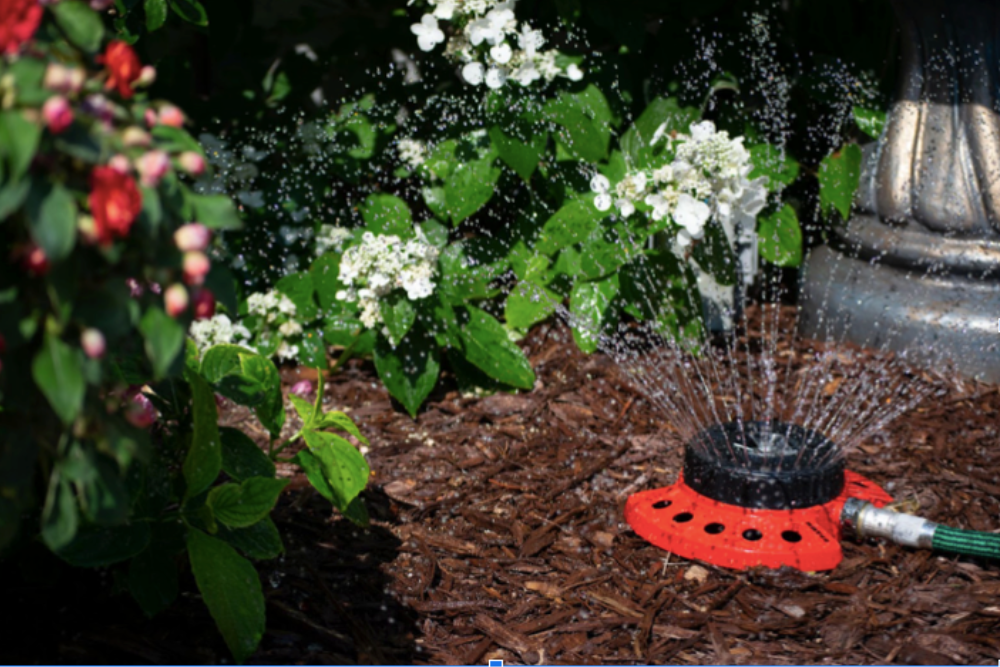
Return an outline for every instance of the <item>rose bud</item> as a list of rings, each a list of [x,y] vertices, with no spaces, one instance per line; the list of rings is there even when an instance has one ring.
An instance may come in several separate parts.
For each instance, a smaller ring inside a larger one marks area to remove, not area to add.
[[[141,388],[133,386],[128,389],[124,397],[125,401],[125,409],[124,413],[127,421],[138,428],[147,428],[155,422],[158,416],[157,411],[148,397],[143,394]]]
[[[114,0],[90,0],[89,5],[91,9],[98,12],[103,11],[107,9],[114,4]]]
[[[136,168],[140,175],[140,180],[142,184],[148,187],[156,187],[165,174],[170,170],[170,162],[169,157],[166,152],[159,150],[154,150],[146,153],[139,157],[136,161]]]
[[[210,319],[215,313],[215,308],[216,304],[214,296],[208,289],[202,288],[194,291],[194,320]]]
[[[307,399],[314,395],[314,390],[313,383],[308,380],[301,380],[290,387],[290,393],[305,399]]]
[[[109,167],[116,172],[123,175],[128,175],[131,171],[131,166],[127,157],[120,154],[116,154],[109,159],[108,166]]]
[[[130,126],[123,131],[122,140],[125,147],[148,147],[151,142],[151,137],[147,132],[136,126]]]
[[[139,76],[134,85],[137,87],[147,87],[156,81],[156,69],[150,65],[146,65],[141,68]]]
[[[85,244],[90,245],[96,244],[99,240],[99,237],[95,220],[92,215],[80,215],[77,219],[77,230],[80,235],[81,239]]]
[[[176,318],[185,312],[189,304],[189,298],[187,290],[183,285],[177,283],[168,287],[164,294],[164,300],[167,314],[171,317]]]
[[[174,234],[175,243],[178,249],[183,252],[200,251],[204,251],[210,242],[211,234],[210,230],[204,225],[200,223],[190,223],[182,226],[177,229]]]
[[[130,291],[130,298],[137,298],[141,297],[144,292],[144,288],[136,279],[132,278],[126,278],[126,284]]]
[[[209,258],[202,252],[197,251],[184,252],[183,263],[184,282],[190,285],[201,285],[210,269],[211,265]]]
[[[81,346],[87,356],[93,359],[99,359],[103,357],[106,351],[106,343],[104,335],[98,329],[92,328],[86,328],[81,335]]]
[[[199,153],[192,151],[187,151],[178,156],[178,164],[183,170],[193,176],[200,176],[205,170],[206,166],[205,159]]]
[[[185,121],[184,113],[178,107],[171,105],[165,105],[159,109],[158,120],[161,124],[174,127],[182,127]]]
[[[39,246],[31,245],[26,251],[22,260],[22,266],[26,272],[33,276],[38,277],[43,276],[49,272],[50,264],[44,251]]]
[[[157,124],[157,115],[154,109],[148,107],[144,112],[144,120],[147,126],[151,128]]]
[[[42,116],[49,130],[54,134],[59,134],[66,130],[71,124],[73,120],[73,112],[66,98],[59,95],[47,99],[42,108]]]

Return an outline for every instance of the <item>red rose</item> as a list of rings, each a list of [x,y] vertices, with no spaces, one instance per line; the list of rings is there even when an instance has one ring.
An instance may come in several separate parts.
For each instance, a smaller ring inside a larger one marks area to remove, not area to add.
[[[132,85],[139,79],[142,69],[141,63],[133,50],[127,43],[118,40],[110,42],[104,54],[96,58],[97,62],[104,64],[108,71],[108,78],[104,88],[109,90],[116,87],[121,97],[128,99],[133,96]]]
[[[127,235],[131,226],[142,209],[142,199],[133,177],[106,166],[99,166],[94,168],[91,174],[91,191],[89,197],[89,203],[95,223],[98,240],[103,245],[109,245],[115,237],[122,238]]]
[[[0,0],[0,53],[13,54],[17,52],[24,43],[31,39],[39,25],[43,11],[38,0]]]

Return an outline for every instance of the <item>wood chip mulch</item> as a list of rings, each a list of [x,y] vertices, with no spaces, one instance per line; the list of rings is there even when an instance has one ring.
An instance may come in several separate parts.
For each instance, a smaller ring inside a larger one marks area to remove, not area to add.
[[[587,358],[576,350],[565,328],[555,325],[536,329],[524,344],[540,380],[530,394],[465,397],[447,386],[434,395],[415,421],[390,401],[369,364],[353,363],[326,383],[329,409],[346,409],[372,441],[368,457],[375,474],[365,496],[373,521],[363,530],[338,517],[290,466],[281,471],[294,479],[274,515],[285,540],[286,554],[259,566],[267,600],[268,630],[251,663],[485,664],[496,657],[510,664],[764,663],[769,664],[991,664],[1000,657],[1000,567],[997,562],[952,557],[880,543],[844,543],[844,561],[834,571],[817,573],[757,568],[742,573],[674,557],[636,537],[621,515],[629,494],[674,483],[682,462],[679,431],[634,388],[621,368],[601,353]],[[881,484],[898,499],[915,498],[924,517],[953,526],[990,531],[1000,530],[999,388],[935,376],[938,392],[878,431],[847,456],[848,467]],[[127,595],[115,595],[114,572],[62,577],[59,587],[20,583],[4,596],[18,618],[4,633],[0,661],[204,663],[230,659],[188,575],[181,600],[154,620],[145,620]],[[793,373],[812,364],[811,349],[786,337],[781,342]],[[232,408],[225,418],[239,424],[246,415]]]

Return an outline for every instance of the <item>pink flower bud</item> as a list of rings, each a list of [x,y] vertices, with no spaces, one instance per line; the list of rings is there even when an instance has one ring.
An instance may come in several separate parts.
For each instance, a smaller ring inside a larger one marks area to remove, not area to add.
[[[39,247],[33,244],[26,249],[22,259],[22,268],[30,275],[36,277],[40,277],[45,275],[49,272],[50,264],[44,251]]]
[[[183,262],[183,267],[184,281],[190,285],[201,285],[210,269],[211,265],[209,258],[202,252],[198,251],[189,251],[184,253]]]
[[[155,67],[147,65],[142,67],[138,78],[134,84],[135,87],[147,87],[155,82],[157,73]]]
[[[104,335],[98,329],[92,328],[86,328],[81,335],[81,345],[86,355],[93,359],[100,359],[105,355],[106,349],[106,343]]]
[[[206,165],[204,158],[199,153],[192,151],[186,151],[178,157],[179,166],[186,172],[194,176],[199,176],[205,171]]]
[[[99,236],[97,230],[96,223],[93,217],[89,215],[80,215],[77,219],[77,230],[82,241],[87,245],[95,245],[99,240]]]
[[[171,317],[176,318],[185,312],[189,304],[189,297],[187,289],[182,284],[176,283],[167,288],[164,294],[164,300],[167,314]]]
[[[171,105],[164,105],[160,110],[158,116],[159,123],[169,126],[176,127],[182,127],[185,121],[184,113],[178,107]]]
[[[215,313],[216,302],[213,293],[206,288],[196,289],[194,295],[194,319],[198,320],[211,318]]]
[[[89,4],[91,9],[95,11],[101,12],[106,10],[114,4],[114,0],[90,0]]]
[[[177,229],[174,234],[175,243],[180,251],[184,252],[199,251],[204,251],[210,242],[211,234],[210,230],[204,225],[200,223],[190,223],[182,226]]]
[[[131,166],[127,157],[121,154],[113,155],[108,162],[108,167],[121,174],[126,175],[130,174],[131,170]]]
[[[55,92],[67,95],[75,94],[81,89],[85,80],[85,72],[80,68],[68,67],[59,63],[49,63],[44,76],[43,84],[46,88]]]
[[[42,108],[42,116],[49,130],[54,134],[58,134],[64,131],[71,125],[74,116],[71,108],[66,98],[60,95],[56,95],[47,99]]]
[[[169,157],[166,152],[159,150],[154,150],[145,153],[136,160],[136,169],[139,173],[142,184],[148,187],[156,187],[165,174],[170,170],[170,162]]]
[[[130,126],[123,131],[122,136],[122,140],[125,147],[148,147],[151,142],[151,136],[147,132],[136,126]]]
[[[149,398],[142,392],[142,388],[137,386],[131,386],[126,392],[124,397],[125,401],[125,407],[124,414],[127,421],[134,426],[138,428],[147,428],[153,424],[158,417],[158,413]]]
[[[308,380],[301,380],[290,387],[290,393],[305,399],[307,399],[314,396],[314,387],[312,382]]]
[[[150,108],[147,108],[144,113],[144,120],[147,126],[151,128],[157,124],[157,116],[156,111]]]

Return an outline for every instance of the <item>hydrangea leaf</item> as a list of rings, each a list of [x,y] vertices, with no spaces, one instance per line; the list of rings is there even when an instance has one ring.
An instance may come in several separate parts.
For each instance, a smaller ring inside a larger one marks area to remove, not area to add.
[[[309,456],[299,456],[299,461],[306,471],[311,483],[340,510],[344,511],[349,505],[367,485],[370,474],[370,468],[362,455],[356,448],[343,438],[334,434],[311,430],[305,430],[302,435],[309,449],[299,452]]]
[[[217,521],[232,528],[244,528],[252,525],[269,515],[281,492],[288,484],[289,480],[264,477],[250,477],[239,483],[228,483],[212,488],[208,496],[206,503],[211,509]]]
[[[314,298],[315,290],[311,273],[306,271],[287,274],[274,285],[276,289],[287,296],[296,307],[296,317],[303,322],[311,321],[318,316],[318,308]]]
[[[562,300],[560,296],[551,290],[531,280],[521,280],[510,293],[506,299],[504,314],[507,324],[518,329],[526,329],[536,323],[545,319],[553,313]]]
[[[779,266],[790,267],[796,267],[800,265],[803,257],[802,244],[802,235],[798,219],[794,208],[786,203],[781,209],[769,215],[761,216],[758,223],[759,251],[761,256],[768,261]]]
[[[206,489],[216,480],[222,467],[222,442],[217,422],[218,414],[214,394],[206,381],[201,376],[195,375],[189,378],[192,395],[193,431],[191,444],[182,466],[182,471],[186,484],[185,499],[192,498]]]
[[[541,254],[552,255],[562,248],[583,241],[589,237],[597,227],[599,222],[606,214],[598,210],[594,205],[591,196],[583,199],[573,200],[567,203],[548,219],[543,226],[536,248]]]
[[[82,360],[78,350],[72,348],[50,332],[46,332],[41,348],[34,358],[32,364],[32,378],[45,396],[56,415],[66,425],[72,424],[82,407],[85,391],[85,385],[81,365]]]
[[[747,178],[754,179],[761,176],[767,177],[768,181],[767,186],[769,190],[776,191],[791,184],[798,177],[799,169],[798,162],[771,144],[759,144],[749,148],[753,168]]]
[[[570,310],[572,317],[572,331],[574,339],[581,350],[588,354],[595,352],[598,346],[601,332],[610,316],[610,306],[619,289],[619,279],[615,273],[605,279],[589,282],[576,282],[570,296]]]
[[[465,359],[496,380],[519,388],[530,389],[534,386],[535,375],[528,360],[521,349],[510,339],[507,331],[500,322],[484,311],[472,306],[468,307],[469,320],[459,331]]]
[[[242,663],[256,650],[265,630],[265,602],[258,574],[252,563],[238,554],[236,550],[224,541],[193,528],[188,531],[187,545],[193,574],[206,605],[236,661]]]
[[[389,342],[394,346],[399,345],[416,320],[416,311],[412,303],[406,295],[396,290],[380,301],[380,309],[388,334]]]
[[[53,550],[61,558],[72,565],[79,567],[106,567],[133,558],[144,550],[150,542],[151,532],[148,522],[137,522],[111,527],[84,526],[77,532],[72,541],[58,549]]]
[[[144,339],[146,353],[151,363],[155,374],[158,378],[166,376],[171,367],[178,358],[185,341],[185,330],[177,321],[170,317],[160,307],[151,307],[145,314],[140,322],[139,327]]]
[[[339,279],[340,254],[328,252],[315,260],[310,268],[312,282],[320,308],[325,311],[342,304],[336,297],[337,292],[345,288]]]
[[[235,547],[244,553],[247,557],[259,560],[275,558],[283,552],[283,545],[279,531],[270,516],[252,525],[244,528],[230,528],[224,525],[220,525],[216,537]]]
[[[503,132],[499,126],[493,126],[489,131],[490,139],[496,147],[502,160],[522,178],[526,181],[530,179],[538,164],[547,143],[548,136],[547,132],[539,132],[529,131],[527,138],[523,140],[516,137],[509,136]]]
[[[377,235],[395,235],[404,239],[412,235],[413,220],[411,212],[407,204],[401,199],[393,195],[376,193],[369,196],[362,207],[361,213],[368,230]]]
[[[653,100],[634,123],[621,137],[620,144],[627,160],[637,169],[644,169],[650,167],[657,152],[665,146],[665,140],[672,132],[687,133],[690,125],[698,120],[700,116],[698,109],[691,107],[681,107],[676,98],[666,98],[660,97]],[[651,144],[655,136],[659,141],[655,144]],[[658,131],[663,138],[656,137]]]
[[[458,164],[449,176],[445,184],[444,193],[447,210],[453,224],[457,225],[484,206],[492,197],[495,191],[495,187],[502,171],[493,165],[493,157],[486,158]]]
[[[879,139],[886,123],[887,116],[884,111],[863,108],[855,106],[852,110],[855,121],[858,127],[866,134],[873,139]]]
[[[237,481],[243,481],[252,477],[275,478],[275,465],[253,440],[240,430],[229,427],[221,427],[219,431],[222,445],[222,469],[232,478]]]
[[[413,326],[398,345],[394,345],[384,336],[378,336],[374,352],[374,361],[377,372],[390,394],[399,401],[411,416],[415,417],[420,406],[436,385],[440,370],[437,345],[434,337],[420,326]]]
[[[820,164],[818,175],[821,207],[826,215],[833,209],[836,210],[844,221],[849,218],[854,197],[860,181],[862,154],[860,146],[852,143],[846,145],[840,150],[824,158]]]

